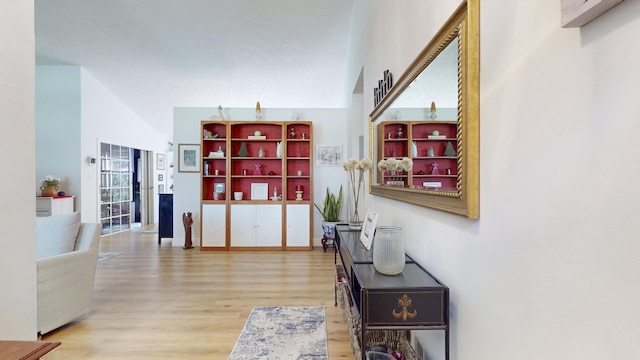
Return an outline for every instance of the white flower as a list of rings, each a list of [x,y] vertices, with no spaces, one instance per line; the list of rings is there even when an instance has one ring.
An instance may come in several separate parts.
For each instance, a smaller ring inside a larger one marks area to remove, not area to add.
[[[401,165],[400,161],[394,158],[388,158],[387,161],[387,165],[389,170],[396,171],[401,170],[400,165]]]
[[[378,169],[383,172],[388,170],[388,165],[387,161],[383,159],[378,162]]]
[[[54,186],[58,185],[61,179],[59,178],[53,177],[52,175],[48,175],[43,179],[41,181],[42,186]]]
[[[346,162],[343,163],[343,168],[347,171],[352,171],[358,168],[358,164],[359,164],[357,160],[353,158],[351,158],[346,161]]]
[[[407,171],[411,170],[412,168],[413,163],[412,159],[405,157],[400,161],[401,163],[402,170]]]
[[[373,165],[373,161],[371,159],[367,158],[364,158],[366,159],[362,159],[358,164],[358,167],[360,170],[365,172],[371,169]]]
[[[351,158],[343,163],[343,168],[348,174],[350,183],[350,187],[349,191],[351,192],[355,206],[354,207],[354,213],[350,215],[350,219],[354,219],[357,223],[360,218],[360,214],[358,212],[358,207],[360,191],[364,181],[364,173],[373,167],[373,163],[371,159],[366,158],[359,161],[353,158]]]

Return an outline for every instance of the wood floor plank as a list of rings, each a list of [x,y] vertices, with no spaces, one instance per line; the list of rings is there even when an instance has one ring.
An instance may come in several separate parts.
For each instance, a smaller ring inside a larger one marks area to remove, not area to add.
[[[188,250],[172,246],[165,240],[161,246],[157,246],[157,234],[143,232],[149,228],[138,228],[118,234],[102,237],[100,252],[122,252],[122,254],[98,263],[91,313],[77,321],[43,336],[42,340],[62,342],[61,346],[41,359],[47,360],[104,359],[126,359],[133,360],[156,359],[227,359],[253,306],[325,306],[326,313],[329,359],[354,359],[345,322],[340,308],[334,306],[334,255],[330,248],[325,254],[321,248],[310,251],[256,251],[224,252],[200,251],[196,248]]]

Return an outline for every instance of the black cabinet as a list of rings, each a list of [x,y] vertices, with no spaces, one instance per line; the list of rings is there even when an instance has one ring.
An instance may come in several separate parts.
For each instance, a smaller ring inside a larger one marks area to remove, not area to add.
[[[158,240],[158,244],[160,244],[162,238],[173,238],[173,194],[159,194],[159,219]]]

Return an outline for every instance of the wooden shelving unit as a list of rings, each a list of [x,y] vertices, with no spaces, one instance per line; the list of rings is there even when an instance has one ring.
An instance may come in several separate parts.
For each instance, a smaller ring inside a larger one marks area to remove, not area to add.
[[[278,121],[201,121],[202,140],[201,205],[202,209],[201,250],[282,249],[310,250],[312,246],[312,123],[307,121],[286,122]],[[241,199],[236,199],[235,193],[242,193]]]
[[[413,188],[423,188],[425,182],[435,182],[441,184],[440,189],[445,190],[456,190],[458,177],[457,134],[457,121],[389,121],[378,124],[378,149],[383,149],[378,155],[377,161],[393,157],[399,159],[406,157],[413,159],[413,167],[410,172],[392,177],[388,171],[381,175],[382,183],[387,184],[388,181],[401,181],[405,187],[409,186]],[[455,154],[448,156],[444,155],[449,144]],[[433,171],[435,163],[438,171]],[[434,136],[434,132],[439,135]]]

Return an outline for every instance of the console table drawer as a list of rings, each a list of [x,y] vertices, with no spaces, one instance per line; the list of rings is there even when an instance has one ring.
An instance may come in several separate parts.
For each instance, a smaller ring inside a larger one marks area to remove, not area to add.
[[[366,313],[364,314],[366,323],[370,326],[446,326],[446,297],[445,292],[441,290],[394,291],[368,290],[363,293],[364,298]]]

